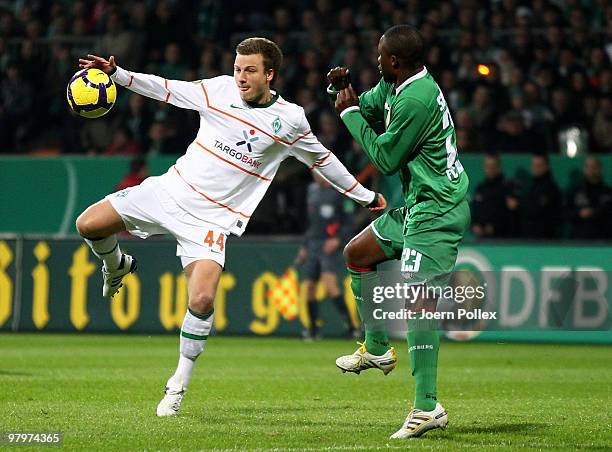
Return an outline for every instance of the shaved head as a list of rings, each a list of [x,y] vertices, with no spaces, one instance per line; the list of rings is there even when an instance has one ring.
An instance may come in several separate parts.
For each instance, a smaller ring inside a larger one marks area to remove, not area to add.
[[[425,46],[423,38],[420,32],[414,27],[407,25],[398,25],[390,28],[385,32],[381,39],[381,43],[385,48],[386,52],[390,55],[395,56],[401,66],[407,69],[417,69],[424,65],[425,59]]]

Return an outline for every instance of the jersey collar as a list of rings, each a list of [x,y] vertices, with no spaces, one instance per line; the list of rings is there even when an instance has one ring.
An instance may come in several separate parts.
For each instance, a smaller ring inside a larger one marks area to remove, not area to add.
[[[425,66],[424,66],[422,70],[417,73],[404,81],[404,82],[395,89],[396,95],[404,88],[411,83],[416,80],[425,77],[427,74],[427,70]]]
[[[253,102],[244,101],[245,104],[252,108],[265,108],[270,106],[274,104],[278,99],[280,97],[279,94],[274,91],[271,90],[272,95],[271,99],[267,102],[263,104],[260,104]]]

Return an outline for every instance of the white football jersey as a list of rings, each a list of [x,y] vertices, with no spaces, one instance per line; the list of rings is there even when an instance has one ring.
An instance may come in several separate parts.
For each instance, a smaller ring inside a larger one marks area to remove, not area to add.
[[[134,73],[118,67],[111,77],[119,84],[139,94],[183,108],[195,110],[200,113],[200,127],[194,141],[189,145],[185,154],[181,156],[162,178],[165,187],[180,206],[196,217],[216,224],[237,235],[241,235],[253,213],[269,186],[283,159],[293,156],[323,176],[336,189],[364,206],[373,201],[376,194],[360,185],[331,151],[325,148],[311,131],[302,107],[286,101],[276,93],[268,104],[253,106],[242,100],[232,76],[223,76],[192,82],[165,79],[154,75]]]

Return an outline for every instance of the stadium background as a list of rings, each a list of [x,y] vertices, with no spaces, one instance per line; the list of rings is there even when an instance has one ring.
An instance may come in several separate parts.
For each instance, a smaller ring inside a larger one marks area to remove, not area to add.
[[[166,170],[194,136],[198,126],[198,115],[121,90],[116,107],[105,118],[87,121],[66,113],[65,84],[76,68],[77,58],[91,52],[114,55],[121,66],[170,78],[191,80],[231,73],[235,43],[252,34],[268,36],[281,45],[286,58],[274,89],[304,107],[314,131],[366,185],[382,191],[394,206],[402,203],[397,178],[378,175],[335,117],[325,94],[325,75],[330,66],[345,65],[352,70],[354,87],[362,91],[377,82],[376,45],[382,29],[401,22],[419,26],[428,44],[427,67],[441,85],[454,116],[461,159],[471,179],[470,193],[474,224],[461,255],[479,254],[485,270],[497,272],[506,264],[529,268],[534,283],[540,288],[530,319],[517,330],[537,328],[539,304],[548,302],[541,269],[560,265],[571,273],[593,265],[606,272],[612,257],[612,144],[608,133],[612,124],[611,7],[605,2],[502,1],[498,2],[336,1],[297,2],[287,5],[276,2],[159,1],[122,3],[110,1],[76,1],[1,2],[0,7],[0,107],[2,222],[2,298],[0,302],[0,329],[175,332],[186,302],[177,259],[172,259],[172,242],[163,240],[150,245],[129,241],[125,247],[143,255],[145,263],[119,303],[110,309],[95,302],[100,284],[90,257],[75,236],[74,219],[86,206],[110,192]],[[255,215],[244,238],[230,241],[226,278],[235,282],[227,291],[228,320],[216,325],[219,332],[296,335],[308,322],[301,295],[299,319],[287,322],[277,313],[267,294],[294,260],[306,223],[305,195],[310,176],[298,161],[286,161]],[[578,325],[567,306],[562,306],[563,320],[545,324],[561,336]],[[487,155],[500,156],[503,178],[487,176],[484,168]],[[331,309],[323,315],[326,335],[339,335],[339,320]],[[552,178],[535,173],[539,155],[549,158]],[[356,208],[352,227],[356,232],[371,219],[365,211]],[[594,327],[600,341],[610,341],[608,317]],[[601,181],[582,169],[600,164]],[[587,314],[599,316],[598,305],[586,303]],[[514,311],[526,308],[515,293]],[[351,291],[344,296],[354,315]],[[583,209],[592,210],[589,218],[580,216]],[[174,320],[162,317],[165,308]],[[80,292],[84,305],[77,309]],[[576,341],[590,336],[573,336]]]

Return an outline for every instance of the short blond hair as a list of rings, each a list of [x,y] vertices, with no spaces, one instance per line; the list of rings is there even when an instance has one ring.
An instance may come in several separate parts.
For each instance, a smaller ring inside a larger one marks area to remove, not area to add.
[[[282,64],[283,55],[281,50],[276,43],[268,39],[260,37],[251,37],[240,42],[236,47],[236,53],[242,55],[246,55],[261,54],[263,58],[264,68],[266,71],[272,69],[274,73],[271,83],[275,80]]]

